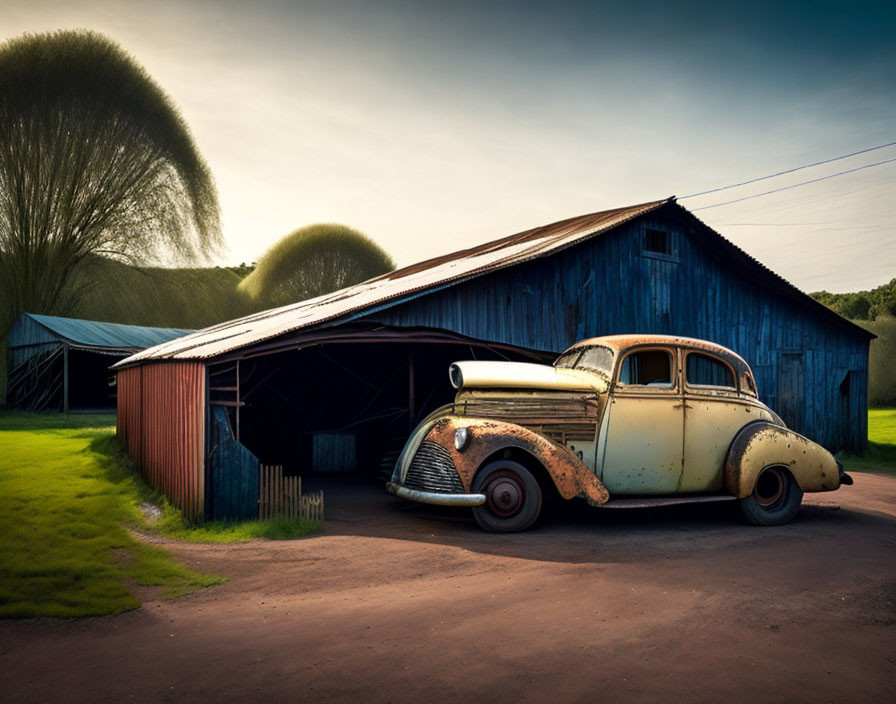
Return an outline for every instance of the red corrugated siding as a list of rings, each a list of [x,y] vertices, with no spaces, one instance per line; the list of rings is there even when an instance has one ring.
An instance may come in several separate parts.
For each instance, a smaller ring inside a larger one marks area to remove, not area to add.
[[[205,383],[205,365],[200,362],[171,362],[142,365],[118,371],[118,405],[117,430],[130,456],[150,483],[166,495],[170,501],[190,517],[202,517],[204,509]]]

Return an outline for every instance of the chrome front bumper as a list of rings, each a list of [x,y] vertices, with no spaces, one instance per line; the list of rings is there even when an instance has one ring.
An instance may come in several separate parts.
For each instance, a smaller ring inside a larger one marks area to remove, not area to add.
[[[487,497],[483,494],[467,493],[454,494],[422,491],[408,488],[390,481],[386,487],[389,492],[397,496],[422,503],[450,506],[478,506],[485,503]]]

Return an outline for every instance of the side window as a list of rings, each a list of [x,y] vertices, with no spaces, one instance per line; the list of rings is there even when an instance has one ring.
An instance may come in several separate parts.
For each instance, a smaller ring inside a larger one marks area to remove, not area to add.
[[[660,388],[671,389],[673,385],[673,361],[672,354],[666,350],[647,350],[628,354],[624,359],[620,367],[618,384],[628,386],[646,386]]]
[[[687,384],[692,385],[722,387],[736,389],[735,377],[731,369],[719,359],[704,354],[691,352],[687,354],[686,372]]]

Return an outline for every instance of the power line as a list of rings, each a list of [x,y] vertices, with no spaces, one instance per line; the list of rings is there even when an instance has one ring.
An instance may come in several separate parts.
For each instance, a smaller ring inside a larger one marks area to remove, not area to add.
[[[827,225],[822,225],[815,228],[813,232],[842,231],[857,232],[887,230],[896,230],[896,226],[892,225],[847,226]],[[739,226],[751,226],[758,227],[764,224],[755,225],[748,223],[736,223],[734,224],[714,224],[715,227],[722,228],[727,228]],[[798,227],[808,226],[805,224],[800,224],[796,225],[781,225],[779,226]],[[771,226],[768,223],[764,226]]]
[[[804,222],[802,223],[717,223],[717,227],[735,227],[739,226],[754,227],[818,227],[824,229],[840,229],[840,226],[834,225],[830,223],[820,223]],[[850,230],[863,229],[894,229],[894,225],[884,224],[879,225],[852,225],[841,228]]]
[[[848,154],[801,166],[765,176],[700,192],[679,197],[677,200],[682,200],[734,188],[777,177],[816,166],[825,164],[873,151],[896,145],[896,140],[889,143],[861,150]]]
[[[692,209],[692,211],[696,211],[714,208],[747,200],[783,191],[836,177],[880,165],[896,161],[896,157],[882,161],[865,165],[825,176],[794,184],[751,195],[715,204]]]

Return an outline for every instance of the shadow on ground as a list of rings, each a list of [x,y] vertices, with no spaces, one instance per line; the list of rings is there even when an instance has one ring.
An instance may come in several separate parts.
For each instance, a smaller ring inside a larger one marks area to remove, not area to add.
[[[455,546],[480,553],[530,559],[578,563],[612,555],[613,561],[639,560],[649,556],[713,549],[723,546],[787,539],[824,540],[824,536],[840,532],[849,524],[876,522],[887,525],[887,517],[842,506],[837,493],[807,499],[796,520],[785,527],[759,528],[745,523],[734,501],[637,509],[600,509],[591,507],[581,500],[559,501],[547,511],[533,529],[519,534],[490,534],[481,530],[473,518],[470,509],[432,506],[399,499],[387,493],[380,484],[363,480],[309,477],[302,480],[308,491],[324,490],[326,499],[326,523],[323,535],[345,535],[384,538]]]

